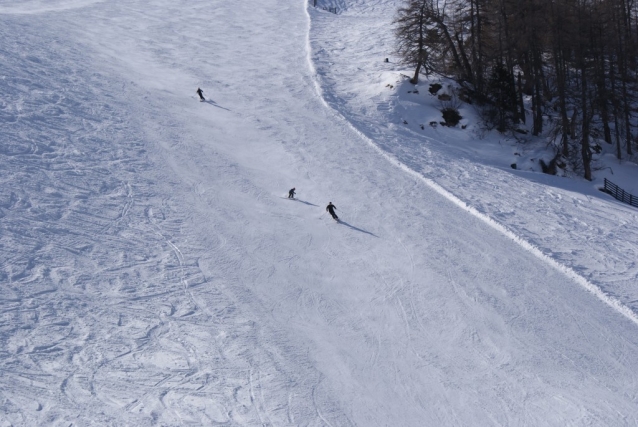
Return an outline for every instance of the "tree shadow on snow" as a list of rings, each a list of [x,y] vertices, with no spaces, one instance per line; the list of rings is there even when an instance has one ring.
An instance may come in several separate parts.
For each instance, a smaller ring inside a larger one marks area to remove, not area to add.
[[[378,236],[373,233],[370,232],[359,228],[352,225],[340,219],[339,218],[339,223],[348,227],[356,231],[362,232],[363,233],[368,234],[374,237],[378,238]]]

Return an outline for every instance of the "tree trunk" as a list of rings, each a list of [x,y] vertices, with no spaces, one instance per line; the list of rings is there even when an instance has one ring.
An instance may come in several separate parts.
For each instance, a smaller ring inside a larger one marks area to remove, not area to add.
[[[518,96],[518,100],[519,116],[524,124],[526,123],[526,115],[523,98],[522,79],[521,73],[519,71],[517,78]]]
[[[591,162],[592,156],[590,146],[590,124],[589,113],[587,107],[587,79],[585,66],[583,63],[581,70],[581,108],[583,112],[581,138],[581,153],[584,171],[584,178],[590,181],[592,180],[591,167]]]
[[[442,17],[436,17],[435,21],[442,32],[448,44],[448,47],[452,53],[455,62],[458,70],[462,73],[461,78],[469,81],[473,84],[473,80],[471,76],[471,69],[469,75],[462,62],[452,37],[450,34],[446,24],[443,22]]]
[[[415,84],[417,84],[419,79],[419,75],[421,67],[421,62],[419,62],[416,67],[415,72],[413,77],[410,81],[410,83]]]

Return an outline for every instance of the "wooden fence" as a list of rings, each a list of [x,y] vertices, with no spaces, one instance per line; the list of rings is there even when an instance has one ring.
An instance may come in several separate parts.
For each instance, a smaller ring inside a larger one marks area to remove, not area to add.
[[[626,192],[615,184],[605,178],[604,181],[604,189],[603,191],[611,195],[616,199],[620,201],[631,205],[638,208],[638,196],[634,196]]]

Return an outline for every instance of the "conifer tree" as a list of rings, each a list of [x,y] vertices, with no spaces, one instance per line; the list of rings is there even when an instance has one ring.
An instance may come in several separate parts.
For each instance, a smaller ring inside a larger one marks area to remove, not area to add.
[[[431,67],[429,51],[435,45],[436,32],[432,30],[430,19],[432,7],[431,0],[406,0],[403,7],[399,7],[397,15],[394,21],[395,29],[395,34],[397,38],[397,51],[404,64],[410,66],[415,67],[414,75],[410,81],[414,84],[418,83],[419,75],[423,67],[427,74],[431,71]]]

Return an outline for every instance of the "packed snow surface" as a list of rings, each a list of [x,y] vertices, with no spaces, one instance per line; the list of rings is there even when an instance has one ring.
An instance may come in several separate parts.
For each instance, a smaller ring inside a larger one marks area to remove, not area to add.
[[[391,426],[635,425],[638,421],[638,247],[638,211],[609,198],[589,183],[512,170],[490,157],[489,147],[459,129],[429,129],[426,134],[411,120],[409,102],[395,64],[382,62],[391,50],[392,0],[318,2],[339,12],[334,14],[300,0],[245,2],[210,0],[0,0],[0,426],[188,426],[192,425]],[[334,222],[324,210],[332,200],[342,221]],[[292,186],[298,190],[298,200],[285,198]],[[196,88],[202,87],[207,102],[198,102]]]

